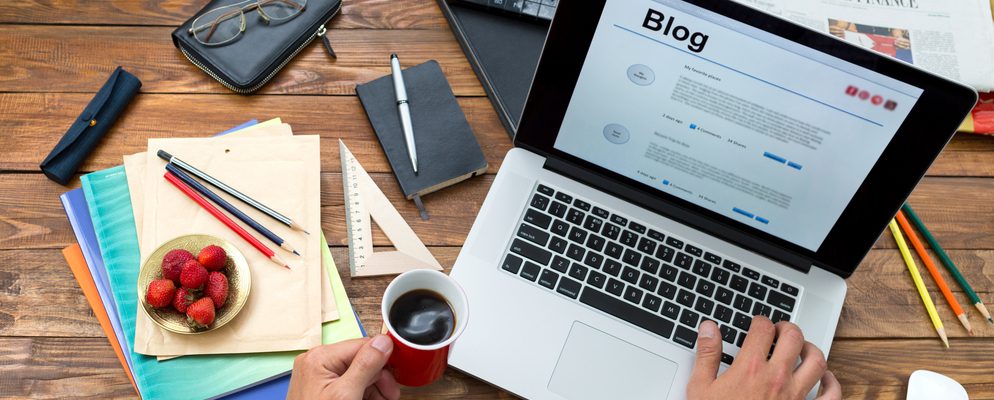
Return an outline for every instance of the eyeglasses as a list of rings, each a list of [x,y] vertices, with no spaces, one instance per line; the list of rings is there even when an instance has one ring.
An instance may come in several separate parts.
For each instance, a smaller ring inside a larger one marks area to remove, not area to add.
[[[306,0],[246,0],[238,3],[213,9],[203,14],[195,19],[188,31],[200,43],[209,46],[218,46],[230,43],[241,36],[246,28],[246,20],[245,13],[257,10],[260,18],[264,24],[281,23],[294,18],[304,11]]]

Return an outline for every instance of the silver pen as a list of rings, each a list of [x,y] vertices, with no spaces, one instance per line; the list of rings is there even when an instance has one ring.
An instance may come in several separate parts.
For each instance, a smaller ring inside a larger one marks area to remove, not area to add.
[[[418,166],[417,153],[414,136],[405,84],[403,78],[399,60],[395,52],[391,56],[391,67],[397,105],[400,117],[403,132],[414,172],[416,175],[418,172]]]

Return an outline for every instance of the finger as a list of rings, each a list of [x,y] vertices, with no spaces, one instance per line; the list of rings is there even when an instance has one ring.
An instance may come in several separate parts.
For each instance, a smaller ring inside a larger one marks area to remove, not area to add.
[[[790,322],[782,321],[775,325],[777,338],[775,347],[770,362],[776,365],[780,365],[787,368],[792,372],[805,342],[803,334],[798,326]]]
[[[794,379],[798,386],[804,389],[806,394],[822,378],[827,370],[827,362],[822,351],[813,344],[806,341],[800,353],[801,357],[801,363],[794,372]]]
[[[750,360],[753,359],[766,360],[772,345],[776,331],[775,327],[769,319],[761,315],[758,315],[753,318],[745,340],[741,349],[736,358],[736,362],[740,359]]]
[[[821,381],[821,394],[815,400],[842,400],[842,386],[838,380],[831,371],[826,371]]]
[[[318,365],[325,369],[340,375],[345,372],[352,360],[360,349],[370,339],[366,338],[359,338],[345,341],[329,345],[318,346],[305,353],[303,360],[305,363]]]
[[[386,370],[382,370],[380,378],[376,382],[375,386],[385,399],[390,400],[398,400],[401,395],[401,389],[395,378],[391,372]]]
[[[703,389],[707,387],[715,380],[719,368],[722,351],[722,342],[719,333],[719,328],[715,322],[708,320],[704,320],[700,325],[698,331],[696,358],[688,388]]]
[[[375,386],[370,386],[372,387],[367,388],[365,393],[362,400],[387,400],[377,389]]]
[[[364,393],[364,389],[376,382],[393,349],[393,342],[387,335],[378,335],[367,342],[359,349],[348,368],[342,376],[341,380],[344,387],[350,390],[355,390],[355,394],[359,394]]]

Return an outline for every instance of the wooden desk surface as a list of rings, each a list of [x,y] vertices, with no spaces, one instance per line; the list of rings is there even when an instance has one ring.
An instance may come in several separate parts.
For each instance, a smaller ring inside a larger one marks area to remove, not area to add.
[[[348,0],[328,32],[339,58],[331,62],[320,44],[313,44],[260,92],[251,96],[234,95],[186,61],[170,42],[169,32],[207,2],[29,0],[0,2],[0,398],[133,397],[134,392],[59,251],[75,240],[57,196],[68,189],[46,179],[37,169],[40,162],[116,65],[122,65],[143,80],[142,93],[82,169],[89,172],[121,164],[123,155],[143,151],[147,138],[205,136],[248,120],[281,117],[299,134],[318,134],[324,137],[322,183],[323,227],[343,275],[348,293],[368,331],[380,331],[379,300],[389,278],[349,280],[347,272],[343,204],[336,139],[341,136],[444,266],[451,267],[497,170],[511,143],[434,0],[369,0]],[[829,363],[843,384],[847,398],[904,399],[907,376],[916,369],[927,368],[953,377],[965,386],[973,398],[994,398],[994,326],[983,323],[972,307],[968,311],[977,335],[970,337],[956,321],[931,279],[926,279],[951,338],[951,349],[942,349],[889,235],[883,235],[851,280]],[[398,52],[407,66],[435,58],[441,64],[491,164],[488,174],[425,198],[433,216],[430,222],[421,222],[413,205],[403,198],[352,88],[357,84],[389,73],[388,54]],[[960,134],[949,146],[910,199],[988,305],[994,301],[994,139]],[[406,398],[511,398],[509,394],[463,374],[448,372],[445,379],[429,387],[406,391]],[[964,304],[970,303],[958,286],[955,295]],[[386,247],[389,243],[379,232],[374,242]]]

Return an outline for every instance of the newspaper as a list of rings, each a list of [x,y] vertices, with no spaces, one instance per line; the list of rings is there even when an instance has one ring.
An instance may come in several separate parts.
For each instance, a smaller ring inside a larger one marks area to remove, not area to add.
[[[994,91],[994,26],[990,0],[734,0],[818,31],[827,33],[849,42],[899,59],[934,73],[963,83],[983,92]]]

